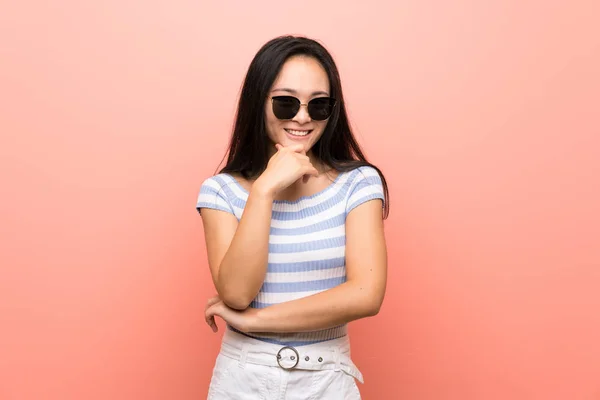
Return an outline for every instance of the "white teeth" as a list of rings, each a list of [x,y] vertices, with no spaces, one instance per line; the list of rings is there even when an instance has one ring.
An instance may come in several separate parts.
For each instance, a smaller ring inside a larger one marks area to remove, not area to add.
[[[286,129],[286,131],[293,135],[298,136],[304,136],[311,132],[309,131],[300,131],[296,130]]]

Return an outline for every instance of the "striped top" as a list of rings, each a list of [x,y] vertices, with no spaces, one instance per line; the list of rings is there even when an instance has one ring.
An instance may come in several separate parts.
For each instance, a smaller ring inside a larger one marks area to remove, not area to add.
[[[383,187],[377,171],[368,165],[346,172],[340,173],[328,187],[314,195],[302,197],[294,201],[274,200],[269,241],[268,267],[265,279],[260,291],[249,307],[262,308],[275,304],[302,298],[334,287],[346,281],[345,254],[345,220],[350,211],[364,202],[375,199],[384,200]],[[249,193],[235,178],[228,174],[222,173],[204,180],[197,201],[197,210],[204,208],[216,209],[233,214],[240,221]],[[333,328],[310,332],[286,333],[257,333],[245,334],[257,339],[282,345],[299,346],[338,338],[347,334],[347,326],[344,324]],[[234,328],[229,326],[232,330],[241,333]]]

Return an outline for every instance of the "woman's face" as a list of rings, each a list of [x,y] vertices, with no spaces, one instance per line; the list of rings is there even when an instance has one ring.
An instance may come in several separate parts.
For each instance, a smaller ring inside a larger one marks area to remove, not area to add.
[[[266,125],[268,136],[274,144],[285,146],[300,144],[304,145],[304,150],[307,154],[312,147],[318,140],[326,127],[327,121],[312,120],[305,105],[314,98],[330,96],[329,88],[330,86],[327,74],[321,64],[312,57],[302,56],[295,56],[288,59],[284,64],[270,91],[265,104]],[[302,105],[296,115],[291,119],[282,120],[277,118],[273,113],[272,96],[293,96],[300,100]]]

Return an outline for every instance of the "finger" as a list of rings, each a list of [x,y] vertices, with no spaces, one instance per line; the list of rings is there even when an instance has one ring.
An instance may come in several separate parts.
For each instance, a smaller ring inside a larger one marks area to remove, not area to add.
[[[295,153],[294,155],[296,158],[296,159],[302,167],[311,166],[310,159],[306,156],[300,155],[299,153]]]
[[[218,330],[214,316],[211,317],[206,320],[207,324],[208,324],[212,331],[216,333]]]
[[[218,331],[218,327],[216,324],[215,318],[214,317],[216,313],[216,307],[210,307],[205,313],[205,319],[206,323],[210,326],[214,333]]]
[[[303,164],[304,173],[307,174],[315,176],[318,176],[319,174],[318,170],[316,169],[310,161],[308,161],[304,163]]]
[[[208,300],[206,306],[205,305],[205,310],[212,306],[213,305],[220,301],[220,297],[218,295],[213,297]]]
[[[309,164],[306,169],[305,173],[302,177],[302,181],[303,183],[307,183],[311,176],[319,177],[319,173],[317,169],[315,168],[310,164]]]
[[[278,151],[282,149],[283,147],[283,146],[277,143],[276,142],[275,146]]]
[[[305,153],[304,145],[300,144],[295,144],[297,145],[292,145],[285,148],[289,149],[291,151],[298,153],[302,153],[305,155],[306,151]]]

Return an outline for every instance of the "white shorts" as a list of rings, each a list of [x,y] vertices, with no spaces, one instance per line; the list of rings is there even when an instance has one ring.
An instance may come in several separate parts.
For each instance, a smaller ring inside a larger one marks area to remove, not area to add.
[[[208,394],[208,400],[276,400],[360,400],[361,396],[355,380],[363,382],[363,377],[350,358],[350,344],[347,336],[325,342],[295,347],[289,347],[263,342],[226,329],[223,339],[221,349],[215,364]]]

